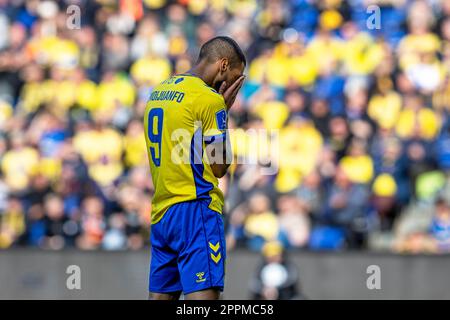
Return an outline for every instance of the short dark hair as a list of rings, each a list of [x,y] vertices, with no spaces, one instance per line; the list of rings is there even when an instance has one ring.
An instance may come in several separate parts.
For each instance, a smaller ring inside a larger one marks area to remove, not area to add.
[[[246,59],[244,53],[236,42],[236,41],[229,37],[225,36],[218,36],[209,40],[202,45],[197,61],[197,63],[205,59],[210,62],[214,62],[224,57],[229,59],[230,65],[232,68],[240,63],[246,64]]]

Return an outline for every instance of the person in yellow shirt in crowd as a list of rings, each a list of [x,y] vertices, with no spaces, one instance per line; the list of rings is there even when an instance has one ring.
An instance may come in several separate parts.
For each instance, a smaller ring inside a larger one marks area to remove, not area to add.
[[[144,85],[152,87],[156,85],[164,80],[170,76],[171,72],[171,66],[169,62],[166,58],[156,56],[149,54],[135,61],[131,66],[130,73],[135,82],[139,86]]]
[[[397,193],[398,187],[396,182],[393,176],[387,173],[382,173],[375,178],[372,187],[372,202],[376,211],[378,216],[380,216],[380,221],[382,230],[389,230],[392,226],[394,221],[398,214]]]
[[[280,87],[284,87],[288,84],[289,78],[289,61],[282,51],[280,46],[275,48],[268,48],[262,53],[260,57],[256,58],[249,66],[248,77],[248,81],[252,81],[260,83],[264,79],[271,85]]]
[[[375,41],[368,33],[359,31],[356,25],[351,22],[343,24],[342,28],[344,39],[343,51],[344,50],[343,58],[344,67],[349,74],[356,75],[367,75],[373,73],[375,69],[381,62],[384,56],[383,44],[380,39],[379,42]]]
[[[20,94],[19,101],[17,107],[19,114],[26,114],[34,112],[46,101],[45,92],[43,84],[44,75],[44,71],[41,67],[36,64],[30,64],[25,66],[23,72],[24,84],[21,89]]]
[[[141,144],[145,134],[141,121],[137,120],[132,120],[128,125],[124,139],[124,162],[127,167],[137,167],[145,165],[147,161],[147,155],[146,151],[145,144]]]
[[[276,240],[279,234],[279,223],[275,214],[271,211],[268,197],[263,194],[255,194],[249,199],[248,208],[248,213],[245,219],[244,225],[244,229],[251,242],[255,242],[251,244],[256,250],[260,248],[260,245],[266,241],[271,241]]]
[[[4,213],[0,217],[0,249],[8,248],[21,238],[21,236],[25,233],[26,229],[26,224],[25,220],[24,209],[19,199],[17,198],[9,198],[6,209]]]
[[[323,138],[311,122],[307,119],[299,117],[294,117],[279,133],[279,150],[277,155],[279,171],[275,183],[275,188],[280,192],[288,192],[299,186],[302,176],[311,173],[318,161],[318,158],[322,148]]]
[[[103,77],[97,88],[97,102],[95,108],[91,111],[94,115],[97,113],[112,112],[121,107],[131,107],[135,101],[136,93],[133,85],[126,75],[110,72],[106,72]]]
[[[441,124],[440,118],[436,112],[429,108],[426,108],[422,99],[418,96],[406,96],[404,99],[404,107],[399,115],[396,126],[396,131],[399,136],[404,139],[416,137],[428,140],[434,139],[439,131]]]
[[[334,10],[327,10],[322,13],[319,18],[319,29],[316,36],[314,38],[307,46],[307,52],[317,65],[321,65],[325,61],[339,61],[344,57],[345,49],[344,42],[337,37],[333,35],[332,31],[338,28],[342,23],[343,19],[340,13]]]
[[[109,186],[119,178],[123,172],[124,167],[121,161],[123,150],[123,136],[115,129],[108,126],[106,120],[107,118],[105,114],[101,114],[95,119],[93,124],[76,132],[74,136],[73,141],[76,151],[79,152],[88,166],[90,176],[101,186]]]
[[[256,247],[267,241],[279,240],[285,246],[301,235],[289,228],[289,239],[282,238],[280,215],[289,210],[272,206],[285,197],[299,199],[305,216],[302,222],[312,220],[307,236],[303,229],[302,246],[314,249],[370,246],[366,240],[381,222],[383,232],[391,232],[399,213],[408,205],[415,207],[414,184],[431,170],[447,175],[450,156],[447,150],[450,103],[450,18],[445,1],[390,1],[395,6],[381,6],[381,27],[371,29],[358,1],[328,0],[324,1],[188,0],[181,1],[145,0],[113,4],[109,1],[80,2],[83,17],[80,26],[68,27],[60,17],[67,16],[62,7],[49,5],[47,1],[32,1],[19,11],[11,1],[2,6],[8,11],[7,40],[0,44],[0,209],[0,242],[0,247],[11,247],[21,242],[38,246],[49,226],[43,198],[52,191],[63,205],[62,221],[68,222],[73,234],[65,236],[64,246],[84,248],[118,248],[113,235],[124,239],[122,248],[138,249],[146,243],[147,225],[135,217],[133,210],[149,211],[153,190],[148,183],[144,129],[141,123],[147,100],[155,86],[172,75],[185,73],[193,64],[201,44],[219,34],[230,34],[244,50],[248,59],[247,79],[227,119],[234,160],[230,172],[218,183],[225,195],[225,210],[230,212],[230,237],[238,246],[243,238]],[[48,184],[43,190],[31,183],[43,176]],[[431,199],[426,197],[418,199],[434,210]],[[145,198],[146,205],[135,209],[137,198]],[[6,199],[18,198],[21,209]],[[396,140],[394,152],[387,141]],[[305,205],[315,198],[315,205]]]
[[[373,164],[373,160],[366,152],[366,147],[364,141],[353,140],[350,145],[348,154],[341,159],[339,163],[340,166],[347,176],[349,180],[353,183],[368,184],[372,180],[374,172]]]
[[[37,150],[27,145],[23,133],[16,132],[11,134],[11,149],[5,152],[1,162],[1,169],[6,183],[11,190],[18,192],[24,191],[29,185],[31,176],[37,172],[40,157]]]
[[[431,31],[433,19],[432,15],[431,8],[422,2],[416,2],[411,7],[408,21],[409,33],[403,37],[399,44],[398,51],[399,49],[399,61],[400,65],[404,70],[411,66],[420,62],[420,54],[427,53],[437,54],[440,49],[441,45],[439,37]]]
[[[368,106],[368,113],[369,117],[377,123],[381,127],[385,129],[392,129],[397,123],[402,107],[402,96],[393,90],[393,86],[392,81],[386,78],[380,78],[377,82],[377,92],[370,99]]]

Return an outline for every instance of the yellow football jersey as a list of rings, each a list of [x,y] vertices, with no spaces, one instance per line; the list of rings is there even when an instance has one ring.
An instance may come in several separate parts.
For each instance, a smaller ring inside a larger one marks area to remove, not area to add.
[[[218,180],[214,175],[210,166],[205,150],[206,145],[210,143],[223,142],[226,137],[227,121],[226,105],[223,97],[199,78],[193,75],[186,74],[171,77],[154,88],[147,104],[144,116],[145,137],[152,178],[155,188],[155,192],[152,202],[152,224],[157,223],[161,219],[168,208],[176,203],[199,199],[209,200],[209,208],[221,214],[224,201],[222,192],[218,187]]]

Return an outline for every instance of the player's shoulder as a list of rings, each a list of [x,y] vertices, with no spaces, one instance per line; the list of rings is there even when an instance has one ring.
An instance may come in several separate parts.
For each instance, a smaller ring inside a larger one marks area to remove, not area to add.
[[[204,88],[201,88],[203,89],[199,92],[197,100],[200,101],[204,102],[209,105],[214,104],[224,104],[224,100],[222,95],[212,88],[208,87]]]
[[[193,95],[201,96],[201,97],[214,100],[216,99],[220,100],[222,97],[215,89],[207,85],[203,80],[196,76],[188,74],[181,74],[174,77],[174,83],[177,83],[181,85],[188,91]]]
[[[162,82],[154,88],[155,91],[174,90],[181,91],[189,98],[184,100],[193,102],[198,105],[224,104],[223,96],[220,94],[213,88],[209,86],[201,79],[193,75],[187,74],[179,74],[171,77]]]
[[[202,81],[202,83],[199,87],[197,93],[197,101],[201,102],[202,105],[222,105],[225,103],[222,95],[218,93],[215,89],[210,87],[204,83]]]

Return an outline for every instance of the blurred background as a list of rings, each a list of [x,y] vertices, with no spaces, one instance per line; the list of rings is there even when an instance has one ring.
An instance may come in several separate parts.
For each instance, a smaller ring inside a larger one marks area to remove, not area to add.
[[[146,102],[154,86],[170,76],[190,69],[203,42],[217,35],[230,35],[241,45],[248,59],[247,79],[228,118],[235,158],[256,157],[251,146],[277,144],[278,148],[258,156],[252,164],[235,164],[220,184],[226,196],[227,246],[244,263],[247,251],[265,261],[255,266],[247,297],[284,298],[303,296],[290,285],[298,282],[298,263],[287,262],[286,251],[299,261],[299,255],[316,252],[325,259],[334,251],[340,254],[386,254],[392,260],[401,254],[427,256],[426,263],[436,261],[430,255],[446,256],[450,249],[450,1],[442,0],[142,0],[73,0],[59,1],[37,0],[0,0],[0,250],[0,259],[4,263],[18,252],[29,253],[32,247],[68,256],[76,250],[135,251],[147,256],[149,251],[150,210],[153,191],[146,153],[142,117]],[[255,135],[250,130],[270,130],[278,134]],[[264,170],[268,163],[278,168],[271,175]],[[286,292],[273,291],[285,282]],[[139,267],[146,273],[147,261]],[[365,265],[358,271],[365,275]]]

